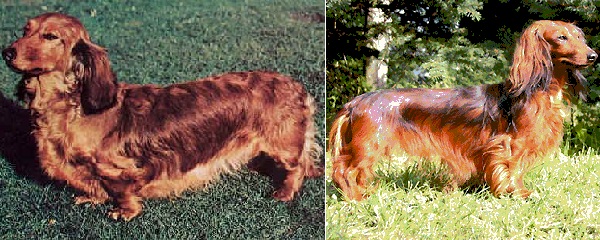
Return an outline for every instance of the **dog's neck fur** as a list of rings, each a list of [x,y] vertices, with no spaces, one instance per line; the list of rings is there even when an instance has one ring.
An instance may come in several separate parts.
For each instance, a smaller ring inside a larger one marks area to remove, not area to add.
[[[80,109],[80,95],[78,85],[79,83],[73,74],[54,76],[55,74],[51,73],[48,75],[42,75],[29,78],[25,80],[25,87],[28,92],[32,92],[33,98],[28,101],[28,108],[39,115],[44,115],[51,111],[65,113],[65,111],[71,111]],[[51,88],[47,86],[51,84]],[[75,112],[81,112],[80,110]]]
[[[52,73],[34,77],[24,80],[27,91],[31,93],[32,97],[27,104],[32,113],[34,124],[38,130],[48,126],[60,126],[60,129],[55,129],[58,131],[68,131],[70,125],[75,125],[87,122],[91,123],[95,121],[94,119],[100,120],[106,118],[106,114],[111,114],[115,111],[108,109],[99,114],[85,115],[81,101],[81,88],[79,80],[72,74]],[[102,127],[110,127],[107,121],[102,121]],[[61,124],[50,124],[57,121],[61,121]]]

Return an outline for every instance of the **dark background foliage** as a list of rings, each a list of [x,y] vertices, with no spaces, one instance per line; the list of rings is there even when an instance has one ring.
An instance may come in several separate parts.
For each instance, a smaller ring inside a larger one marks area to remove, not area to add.
[[[366,64],[371,57],[386,57],[389,68],[388,79],[383,88],[400,87],[425,87],[429,88],[452,87],[501,82],[507,77],[515,42],[522,30],[535,20],[548,19],[572,22],[582,28],[588,39],[588,44],[594,49],[600,48],[600,21],[595,1],[588,0],[576,1],[531,1],[430,0],[410,2],[395,0],[387,2],[372,0],[327,0],[327,55],[326,59],[327,71],[327,117],[329,122],[343,104],[360,94],[375,88],[365,80]],[[600,149],[600,116],[600,74],[597,70],[599,62],[583,71],[589,82],[590,95],[587,103],[575,102],[570,110],[572,114],[566,122],[564,150],[572,153],[588,147]],[[369,47],[369,41],[385,32],[391,33],[392,39],[388,49],[380,52]],[[367,20],[368,9],[375,7],[382,9],[391,21],[386,23],[374,23]]]

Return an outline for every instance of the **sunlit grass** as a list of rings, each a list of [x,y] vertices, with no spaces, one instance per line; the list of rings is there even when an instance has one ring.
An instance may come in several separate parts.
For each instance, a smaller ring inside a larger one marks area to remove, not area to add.
[[[491,195],[486,187],[469,191],[459,190],[445,194],[439,190],[440,185],[436,181],[442,173],[433,174],[423,173],[424,178],[415,177],[419,180],[411,184],[412,178],[405,180],[397,180],[393,176],[399,177],[414,175],[417,163],[399,164],[379,163],[379,185],[368,198],[360,202],[343,200],[342,196],[333,186],[329,173],[326,179],[327,190],[326,203],[326,226],[328,239],[509,239],[537,238],[548,239],[592,239],[600,237],[600,204],[597,204],[600,197],[600,168],[597,163],[600,158],[595,152],[587,151],[571,157],[559,153],[547,157],[526,175],[525,183],[534,193],[528,200],[509,197],[496,198]]]

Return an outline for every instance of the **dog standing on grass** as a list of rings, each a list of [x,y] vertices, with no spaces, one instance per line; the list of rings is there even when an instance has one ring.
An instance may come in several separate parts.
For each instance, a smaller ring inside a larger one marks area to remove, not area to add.
[[[563,96],[586,98],[586,80],[579,71],[595,62],[598,56],[586,43],[582,30],[570,23],[544,20],[535,22],[524,30],[516,48],[508,79],[503,83],[452,89],[407,89],[385,90],[363,94],[346,104],[336,117],[331,127],[329,138],[333,164],[333,180],[348,198],[359,200],[366,196],[366,187],[373,175],[372,167],[378,159],[402,152],[422,157],[439,156],[449,168],[453,177],[450,188],[456,188],[472,178],[482,178],[488,184],[493,195],[511,194],[527,198],[531,192],[524,187],[523,176],[535,160],[556,148],[561,142],[563,131]]]
[[[105,50],[90,41],[87,31],[76,18],[58,13],[46,13],[29,20],[24,28],[24,34],[1,53],[9,67],[24,76],[20,84],[22,96],[32,113],[41,166],[51,178],[63,181],[84,194],[75,199],[75,204],[88,203],[100,204],[110,200],[117,205],[108,215],[115,219],[131,220],[142,212],[142,199],[175,196],[186,190],[200,188],[217,179],[221,173],[235,171],[258,155],[267,155],[287,171],[280,187],[273,193],[273,197],[282,201],[291,201],[300,189],[305,177],[316,177],[322,175],[322,169],[315,165],[321,151],[316,139],[314,119],[315,110],[314,101],[301,84],[289,77],[270,72],[246,72],[228,73],[191,82],[171,85],[165,87],[117,83]]]

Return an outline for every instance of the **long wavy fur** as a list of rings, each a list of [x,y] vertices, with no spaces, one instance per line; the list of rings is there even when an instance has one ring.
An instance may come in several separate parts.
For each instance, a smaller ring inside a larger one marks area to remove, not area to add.
[[[586,97],[586,81],[578,70],[596,61],[597,54],[585,44],[582,31],[574,25],[558,21],[537,21],[524,30],[517,44],[508,79],[502,83],[452,89],[392,89],[363,94],[346,104],[336,117],[330,129],[329,148],[332,154],[333,180],[348,198],[360,200],[367,195],[366,188],[373,174],[372,167],[378,159],[389,157],[403,152],[422,157],[438,156],[449,166],[453,179],[446,189],[454,189],[472,179],[479,179],[485,181],[494,195],[512,194],[526,198],[531,192],[524,187],[523,176],[531,165],[541,156],[549,153],[559,145],[562,136],[563,118],[563,91],[566,86],[566,97]]]

